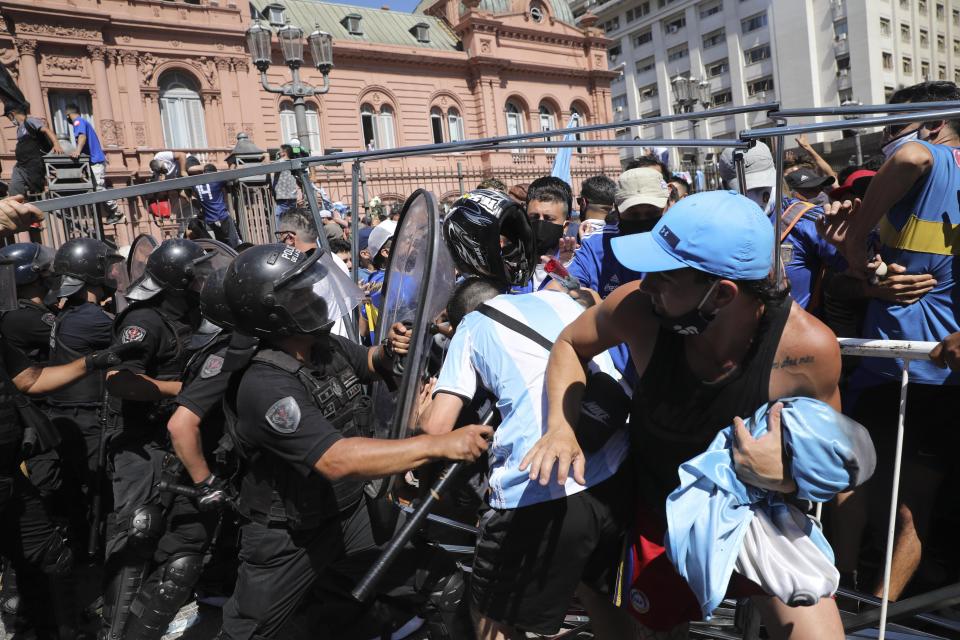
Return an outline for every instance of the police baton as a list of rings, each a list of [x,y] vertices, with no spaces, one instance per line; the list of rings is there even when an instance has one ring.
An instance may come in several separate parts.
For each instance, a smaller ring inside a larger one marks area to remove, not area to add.
[[[91,519],[88,537],[88,545],[87,552],[89,557],[95,557],[99,548],[101,528],[103,497],[105,475],[107,440],[107,431],[109,394],[104,383],[104,389],[98,418],[99,428],[97,451],[97,467],[94,482],[92,488]]]
[[[442,472],[420,504],[407,519],[402,528],[393,539],[389,542],[375,562],[351,592],[352,597],[361,602],[367,600],[407,544],[417,532],[443,494],[453,485],[467,463],[459,461],[448,465]],[[490,424],[494,414],[492,409],[480,424]]]

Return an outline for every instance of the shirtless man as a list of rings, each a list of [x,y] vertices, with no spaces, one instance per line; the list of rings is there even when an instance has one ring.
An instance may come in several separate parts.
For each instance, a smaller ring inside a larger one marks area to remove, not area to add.
[[[658,531],[646,541],[661,545],[665,524],[665,498],[678,485],[677,466],[705,450],[718,431],[767,402],[792,395],[819,398],[839,410],[840,353],[832,331],[777,290],[770,277],[774,244],[772,224],[755,203],[733,192],[713,191],[693,195],[678,202],[651,232],[615,239],[612,251],[627,268],[646,273],[644,280],[621,286],[597,306],[586,311],[560,334],[551,353],[547,371],[548,431],[521,462],[521,467],[543,485],[552,480],[564,483],[571,470],[578,483],[584,480],[584,456],[573,430],[585,382],[583,362],[620,343],[627,343],[639,380],[634,391],[631,419],[632,454],[637,480],[637,498],[641,531]],[[812,607],[792,608],[735,577],[730,586],[752,595],[772,638],[843,638],[843,630],[835,602],[825,598]],[[785,493],[795,491],[794,481],[785,473],[781,441],[767,434],[753,439],[738,420],[734,460],[738,476],[748,484]],[[656,621],[662,630],[684,622],[683,618],[665,622],[661,614]],[[657,602],[654,596],[650,613],[657,616]]]

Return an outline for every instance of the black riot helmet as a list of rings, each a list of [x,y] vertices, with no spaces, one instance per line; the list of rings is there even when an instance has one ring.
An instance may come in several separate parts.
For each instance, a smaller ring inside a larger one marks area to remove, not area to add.
[[[126,298],[133,301],[141,301],[151,299],[162,291],[174,295],[199,294],[205,278],[219,268],[224,268],[228,260],[221,260],[220,256],[212,252],[206,252],[199,244],[187,239],[175,238],[166,240],[150,253],[142,276],[127,291]]]
[[[333,322],[350,312],[359,304],[363,294],[334,262],[330,254],[319,248],[309,253],[304,253],[284,244],[272,244],[251,247],[239,255],[228,268],[224,277],[224,293],[236,324],[236,328],[245,333],[257,336],[279,336],[316,333],[326,331]]]
[[[522,206],[501,192],[487,189],[479,189],[467,193],[454,202],[443,223],[443,237],[459,271],[463,274],[493,279],[505,285],[520,286],[525,284],[531,279],[536,263],[534,235]]]
[[[229,329],[236,324],[227,301],[224,286],[224,278],[226,274],[226,269],[221,269],[206,277],[201,290],[199,301],[201,312],[204,318],[220,328]]]
[[[123,257],[113,245],[93,238],[76,238],[67,241],[57,250],[53,264],[53,271],[60,279],[59,284],[50,292],[54,298],[69,297],[89,285],[101,285],[106,289],[123,293],[128,283]]]
[[[34,283],[51,276],[55,250],[37,243],[16,243],[3,247],[0,251],[0,263],[11,264],[13,267],[16,286],[19,287]]]

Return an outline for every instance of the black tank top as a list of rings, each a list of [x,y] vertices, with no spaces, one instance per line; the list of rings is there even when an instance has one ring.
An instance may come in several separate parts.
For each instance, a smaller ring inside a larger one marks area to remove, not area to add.
[[[719,431],[731,424],[734,417],[749,417],[763,404],[769,401],[769,383],[772,365],[793,300],[789,297],[782,301],[766,305],[755,339],[739,367],[728,377],[717,383],[704,383],[692,372],[686,358],[683,337],[667,329],[660,329],[651,359],[634,392],[630,428],[640,503],[654,513],[664,515],[666,496],[679,485],[678,472],[679,465],[703,452]]]

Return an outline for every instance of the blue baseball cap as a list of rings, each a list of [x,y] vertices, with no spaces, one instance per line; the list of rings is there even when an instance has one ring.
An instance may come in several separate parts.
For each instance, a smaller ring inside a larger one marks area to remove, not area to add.
[[[642,273],[660,272],[690,267],[720,277],[736,280],[759,280],[768,277],[773,267],[774,229],[769,219],[757,204],[734,191],[707,191],[688,196],[670,207],[649,233],[634,234],[613,239],[611,245],[616,259],[627,268]]]

